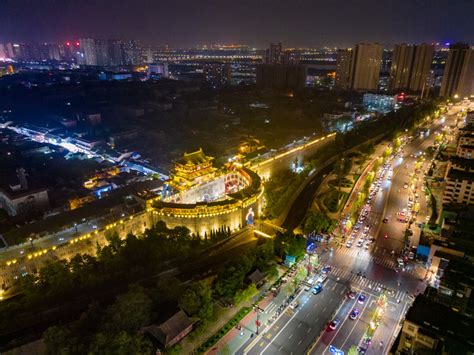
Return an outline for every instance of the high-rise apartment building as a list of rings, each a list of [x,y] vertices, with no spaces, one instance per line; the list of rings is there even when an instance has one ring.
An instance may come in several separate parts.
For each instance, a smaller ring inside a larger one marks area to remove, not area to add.
[[[81,64],[90,65],[94,65],[94,66],[98,65],[98,62],[96,46],[95,40],[90,38],[79,39],[80,44],[80,48],[83,56],[83,63],[79,63]]]
[[[281,64],[282,45],[280,41],[279,43],[271,43],[269,48],[267,48],[265,52],[264,63],[267,64]]]
[[[378,44],[365,44],[357,44],[354,49],[345,50],[338,52],[338,60],[336,74],[336,82],[337,86],[343,89],[362,90],[377,90],[378,88],[383,49],[382,45]]]
[[[474,156],[474,127],[469,124],[459,130],[459,135],[456,152],[456,156],[451,158],[448,164],[445,177],[445,187],[443,197],[443,204],[450,204],[452,203],[470,205],[474,205],[474,160],[472,159]]]
[[[123,49],[122,43],[120,40],[102,39],[81,39],[80,42],[81,51],[84,58],[83,62],[79,64],[105,66],[118,66],[124,64],[124,54],[126,53]]]
[[[440,96],[445,97],[456,97],[454,96],[462,97],[474,95],[474,50],[469,47],[469,45],[461,43],[457,43],[450,46],[448,57],[444,71],[440,92]]]
[[[123,57],[123,64],[128,65],[137,65],[142,63],[141,52],[140,44],[138,41],[134,40],[127,40],[122,43]]]
[[[97,64],[95,65],[101,66],[105,66],[109,65],[109,45],[108,47],[109,42],[108,40],[100,39],[96,39],[95,41],[94,39],[97,58]]]
[[[350,72],[352,57],[352,49],[341,49],[337,51],[336,71],[335,86],[340,89],[346,90],[350,88]]]
[[[266,49],[265,54],[263,60],[264,64],[274,64],[295,65],[299,65],[300,61],[301,54],[299,50],[295,49],[289,49],[283,50],[281,42],[277,43],[271,43],[269,48]]]
[[[376,43],[374,44],[356,44],[352,58],[350,71],[351,77],[351,89],[356,90],[377,90],[379,81],[383,49],[382,45]]]
[[[296,65],[300,64],[301,53],[299,50],[295,49],[287,49],[282,52],[280,56],[280,60],[281,64],[290,65]]]
[[[0,42],[0,60],[2,60],[2,61],[8,58],[6,47],[2,44]]]
[[[115,66],[119,66],[123,64],[124,61],[123,58],[122,42],[119,40],[109,40],[108,43],[108,61],[109,65]]]
[[[433,56],[434,46],[426,44],[416,45],[401,44],[399,45],[395,45],[393,52],[392,63],[390,71],[390,89],[394,90],[401,89],[417,92],[422,91],[427,82]]]

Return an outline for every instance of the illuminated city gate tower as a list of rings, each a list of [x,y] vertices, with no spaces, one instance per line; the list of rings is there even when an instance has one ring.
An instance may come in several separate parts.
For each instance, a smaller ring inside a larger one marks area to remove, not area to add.
[[[168,184],[178,191],[183,191],[191,188],[194,186],[202,184],[214,178],[215,178],[217,169],[213,166],[214,158],[209,156],[206,156],[201,147],[199,150],[189,153],[185,153],[181,159],[175,162],[174,173],[170,178]]]

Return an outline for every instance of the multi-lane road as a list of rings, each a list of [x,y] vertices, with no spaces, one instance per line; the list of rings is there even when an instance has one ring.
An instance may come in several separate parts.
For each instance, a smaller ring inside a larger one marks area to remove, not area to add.
[[[424,171],[428,169],[429,159],[418,165],[418,184],[416,192],[411,186],[416,163],[421,161],[417,156],[433,145],[436,133],[445,125],[453,125],[460,107],[451,109],[444,120],[438,119],[429,126],[430,134],[424,137],[417,136],[407,139],[400,152],[389,161],[390,166],[380,180],[380,187],[370,203],[370,209],[351,247],[341,246],[321,245],[319,251],[320,265],[331,265],[332,269],[321,293],[314,295],[309,291],[301,291],[296,298],[300,305],[295,309],[288,307],[273,324],[268,324],[261,334],[248,340],[236,353],[245,354],[331,354],[337,349],[347,353],[352,346],[365,348],[364,340],[367,330],[374,318],[374,312],[381,312],[381,317],[366,353],[371,354],[386,354],[398,331],[402,320],[416,294],[423,291],[426,285],[423,279],[425,269],[411,260],[405,268],[398,268],[398,259],[404,247],[404,233],[408,225],[397,220],[397,213],[408,207],[409,197],[418,201],[420,211],[417,216],[417,222],[424,222],[429,213],[426,199],[422,189]],[[367,248],[356,246],[357,240],[361,238],[365,225],[368,225],[365,241],[374,238],[374,242]],[[335,330],[328,329],[328,323],[336,318],[340,321]],[[349,315],[355,307],[360,312],[356,319],[350,319]],[[356,299],[351,299],[346,295],[349,290],[355,291]],[[360,303],[357,298],[361,293],[365,296],[364,302]],[[417,239],[410,242],[416,246]],[[380,302],[385,303],[382,308]]]

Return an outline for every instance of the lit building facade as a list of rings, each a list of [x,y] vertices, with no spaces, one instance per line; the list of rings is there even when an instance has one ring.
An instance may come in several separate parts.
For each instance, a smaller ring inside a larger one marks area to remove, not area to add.
[[[98,65],[98,61],[96,48],[95,41],[94,39],[86,38],[79,40],[81,53],[82,53],[83,60],[81,64],[89,65],[94,66]]]
[[[445,187],[443,197],[443,204],[449,204],[454,203],[468,205],[474,205],[474,161],[472,157],[474,153],[474,133],[471,128],[473,126],[468,126],[460,130],[460,134],[456,151],[456,157],[451,158],[448,164],[447,172],[445,178]]]
[[[335,82],[335,86],[340,89],[346,90],[350,88],[350,72],[352,56],[352,49],[340,49],[337,53],[336,75]]]
[[[269,48],[266,49],[264,58],[263,62],[266,64],[281,64],[282,44],[281,42],[277,43],[271,43]]]
[[[356,45],[354,49],[349,49],[338,51],[336,70],[336,86],[342,89],[360,90],[362,91],[378,89],[382,59],[383,49],[382,45],[376,43],[372,44],[366,44],[362,43]]]
[[[184,153],[183,157],[178,161],[175,161],[174,172],[167,183],[177,191],[182,191],[215,178],[217,170],[213,165],[214,157],[206,156],[201,148],[199,150],[189,153]]]
[[[427,82],[433,56],[434,46],[426,44],[417,45],[399,44],[394,47],[391,67],[390,70],[390,89],[393,90],[401,89],[416,92],[422,91]]]
[[[357,44],[354,50],[351,62],[350,75],[350,88],[354,90],[377,90],[378,88],[383,49],[382,45],[376,43],[372,44]]]
[[[450,46],[450,48],[443,76],[440,92],[440,96],[445,97],[468,97],[474,94],[474,50],[467,44],[458,43]]]
[[[365,108],[369,111],[380,112],[388,112],[393,110],[396,108],[397,100],[397,95],[384,95],[368,93],[365,93],[363,97],[363,104]]]

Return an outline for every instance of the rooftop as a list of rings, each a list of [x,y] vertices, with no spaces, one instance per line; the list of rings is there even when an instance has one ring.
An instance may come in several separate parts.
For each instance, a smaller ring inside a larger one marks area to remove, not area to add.
[[[149,326],[143,329],[156,339],[162,344],[166,347],[168,344],[173,343],[174,340],[197,321],[187,316],[187,314],[181,310],[176,313],[170,318],[159,326],[155,325]]]
[[[436,339],[444,338],[445,345],[445,349],[450,349],[454,351],[447,351],[447,353],[465,353],[474,351],[474,343],[472,339],[472,329],[474,329],[474,320],[460,314],[454,311],[448,307],[433,301],[424,296],[418,296],[412,306],[407,313],[406,320],[423,327],[426,334]]]
[[[451,158],[451,163],[460,167],[467,170],[472,169],[470,170],[474,169],[474,160],[455,156]]]
[[[208,161],[211,161],[215,158],[208,156],[206,156],[203,151],[201,147],[197,151],[189,153],[184,153],[182,158],[177,162],[184,165],[190,164],[188,165],[198,165]]]
[[[474,133],[474,125],[470,124],[467,125],[459,129],[461,135],[467,134],[469,135]]]
[[[149,180],[136,183],[111,192],[109,196],[92,202],[82,207],[69,211],[17,228],[5,232],[4,237],[11,243],[22,238],[26,238],[33,234],[42,235],[40,234],[58,231],[66,227],[69,227],[75,223],[81,223],[85,219],[89,220],[100,217],[109,217],[111,221],[115,220],[120,217],[122,213],[129,215],[135,213],[144,208],[137,203],[136,200],[126,198],[131,195],[140,195],[146,192],[154,189],[163,183],[158,180]]]
[[[461,180],[474,181],[474,172],[470,172],[451,168],[448,173],[447,177],[453,180]]]

